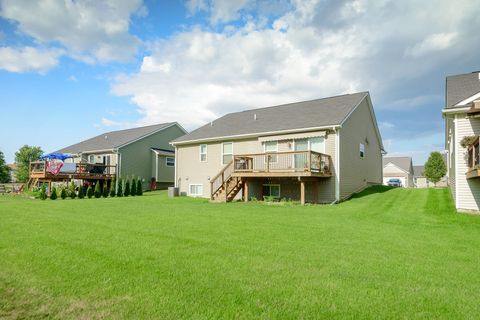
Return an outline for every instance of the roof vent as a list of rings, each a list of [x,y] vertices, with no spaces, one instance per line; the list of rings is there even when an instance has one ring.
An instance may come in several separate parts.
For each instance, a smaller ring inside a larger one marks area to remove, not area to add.
[[[257,120],[257,114],[254,114],[254,120]]]

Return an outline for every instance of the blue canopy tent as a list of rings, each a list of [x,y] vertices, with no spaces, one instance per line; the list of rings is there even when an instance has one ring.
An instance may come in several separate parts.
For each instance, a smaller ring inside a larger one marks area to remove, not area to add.
[[[66,154],[60,153],[52,153],[39,157],[42,159],[55,159],[63,161],[66,159],[73,158],[72,156]]]

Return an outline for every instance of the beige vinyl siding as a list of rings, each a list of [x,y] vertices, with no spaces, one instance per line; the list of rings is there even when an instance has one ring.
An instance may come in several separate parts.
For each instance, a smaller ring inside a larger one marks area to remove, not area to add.
[[[361,190],[370,184],[382,184],[382,158],[379,141],[375,130],[374,119],[369,109],[367,99],[364,99],[343,124],[340,133],[340,198],[344,199],[348,197],[353,193]],[[361,159],[359,148],[360,143],[365,144],[365,156]]]
[[[455,122],[450,116],[447,120],[447,141],[448,159],[447,164],[448,162],[448,177],[450,189],[452,195],[452,199],[456,202],[456,176],[455,172],[456,164],[455,166],[456,161],[455,150],[456,150],[455,141],[456,137],[455,136]]]
[[[210,186],[210,180],[220,172],[223,168],[221,156],[222,142],[233,142],[233,154],[236,155],[258,153],[264,153],[264,148],[263,143],[256,138],[249,139],[220,141],[177,146],[177,179],[176,184],[179,188],[180,194],[189,195],[189,185],[194,184],[203,184],[203,197],[209,198],[211,193]],[[324,202],[330,202],[334,201],[335,178],[329,178],[319,180],[319,201]],[[335,133],[329,133],[325,138],[325,151],[332,156],[332,166],[335,162],[334,156],[335,152]],[[282,152],[293,151],[293,140],[283,140],[278,142],[278,152]],[[207,162],[201,162],[200,160],[200,144],[207,144]],[[250,193],[254,193],[259,192],[253,184]]]
[[[456,197],[456,207],[461,210],[473,210],[478,211],[480,202],[480,179],[466,179],[466,173],[468,169],[468,160],[466,156],[466,149],[460,146],[460,141],[465,136],[480,135],[480,119],[466,118],[464,114],[458,114],[456,117],[456,125],[455,146],[457,147],[455,151],[456,164],[456,191],[455,189]]]

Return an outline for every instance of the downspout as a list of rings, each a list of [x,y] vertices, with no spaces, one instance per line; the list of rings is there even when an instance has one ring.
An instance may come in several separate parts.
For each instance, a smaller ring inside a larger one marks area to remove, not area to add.
[[[336,172],[335,179],[335,199],[334,203],[339,202],[340,200],[340,128],[339,128],[335,130],[336,135],[335,138],[335,174]]]
[[[177,177],[178,161],[178,157],[177,146],[175,146],[175,159],[174,176],[174,187],[178,187]]]
[[[116,186],[116,192],[118,192],[118,182],[119,178],[121,175],[121,153],[118,152],[118,149],[117,151],[117,176],[115,180]]]

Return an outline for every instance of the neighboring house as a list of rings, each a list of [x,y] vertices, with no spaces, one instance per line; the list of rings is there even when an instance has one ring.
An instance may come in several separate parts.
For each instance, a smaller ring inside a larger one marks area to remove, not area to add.
[[[172,142],[176,149],[177,166],[175,183],[181,194],[208,198],[219,201],[229,201],[242,198],[247,201],[253,197],[260,199],[266,197],[298,200],[302,202],[330,203],[344,199],[372,184],[382,184],[382,170],[381,166],[383,147],[369,92],[356,93],[315,100],[231,113],[201,127],[188,134],[177,139]]]
[[[415,187],[420,188],[426,188],[430,187],[430,184],[433,186],[433,183],[430,183],[428,180],[424,175],[424,166],[413,166],[414,176],[414,183]]]
[[[473,211],[478,212],[480,207],[480,183],[479,148],[478,137],[480,134],[480,72],[474,72],[472,73],[450,76],[446,78],[446,100],[445,107],[442,111],[446,123],[445,132],[445,143],[448,154],[447,162],[449,183],[456,208],[460,211]],[[467,143],[462,146],[462,140]]]
[[[7,166],[10,170],[10,181],[11,183],[15,183],[17,182],[16,175],[17,169],[17,165],[14,163],[10,164],[7,164]]]
[[[402,182],[402,187],[414,187],[414,173],[412,161],[412,157],[383,157],[383,184],[387,184],[390,179],[398,179]]]
[[[169,142],[187,133],[178,123],[174,122],[116,131],[108,132],[70,146],[61,149],[56,151],[74,156],[73,162],[78,163],[98,164],[106,166],[105,173],[125,178],[129,176],[141,177],[144,181],[144,189],[148,188],[153,177],[160,189],[174,184],[175,153]]]

